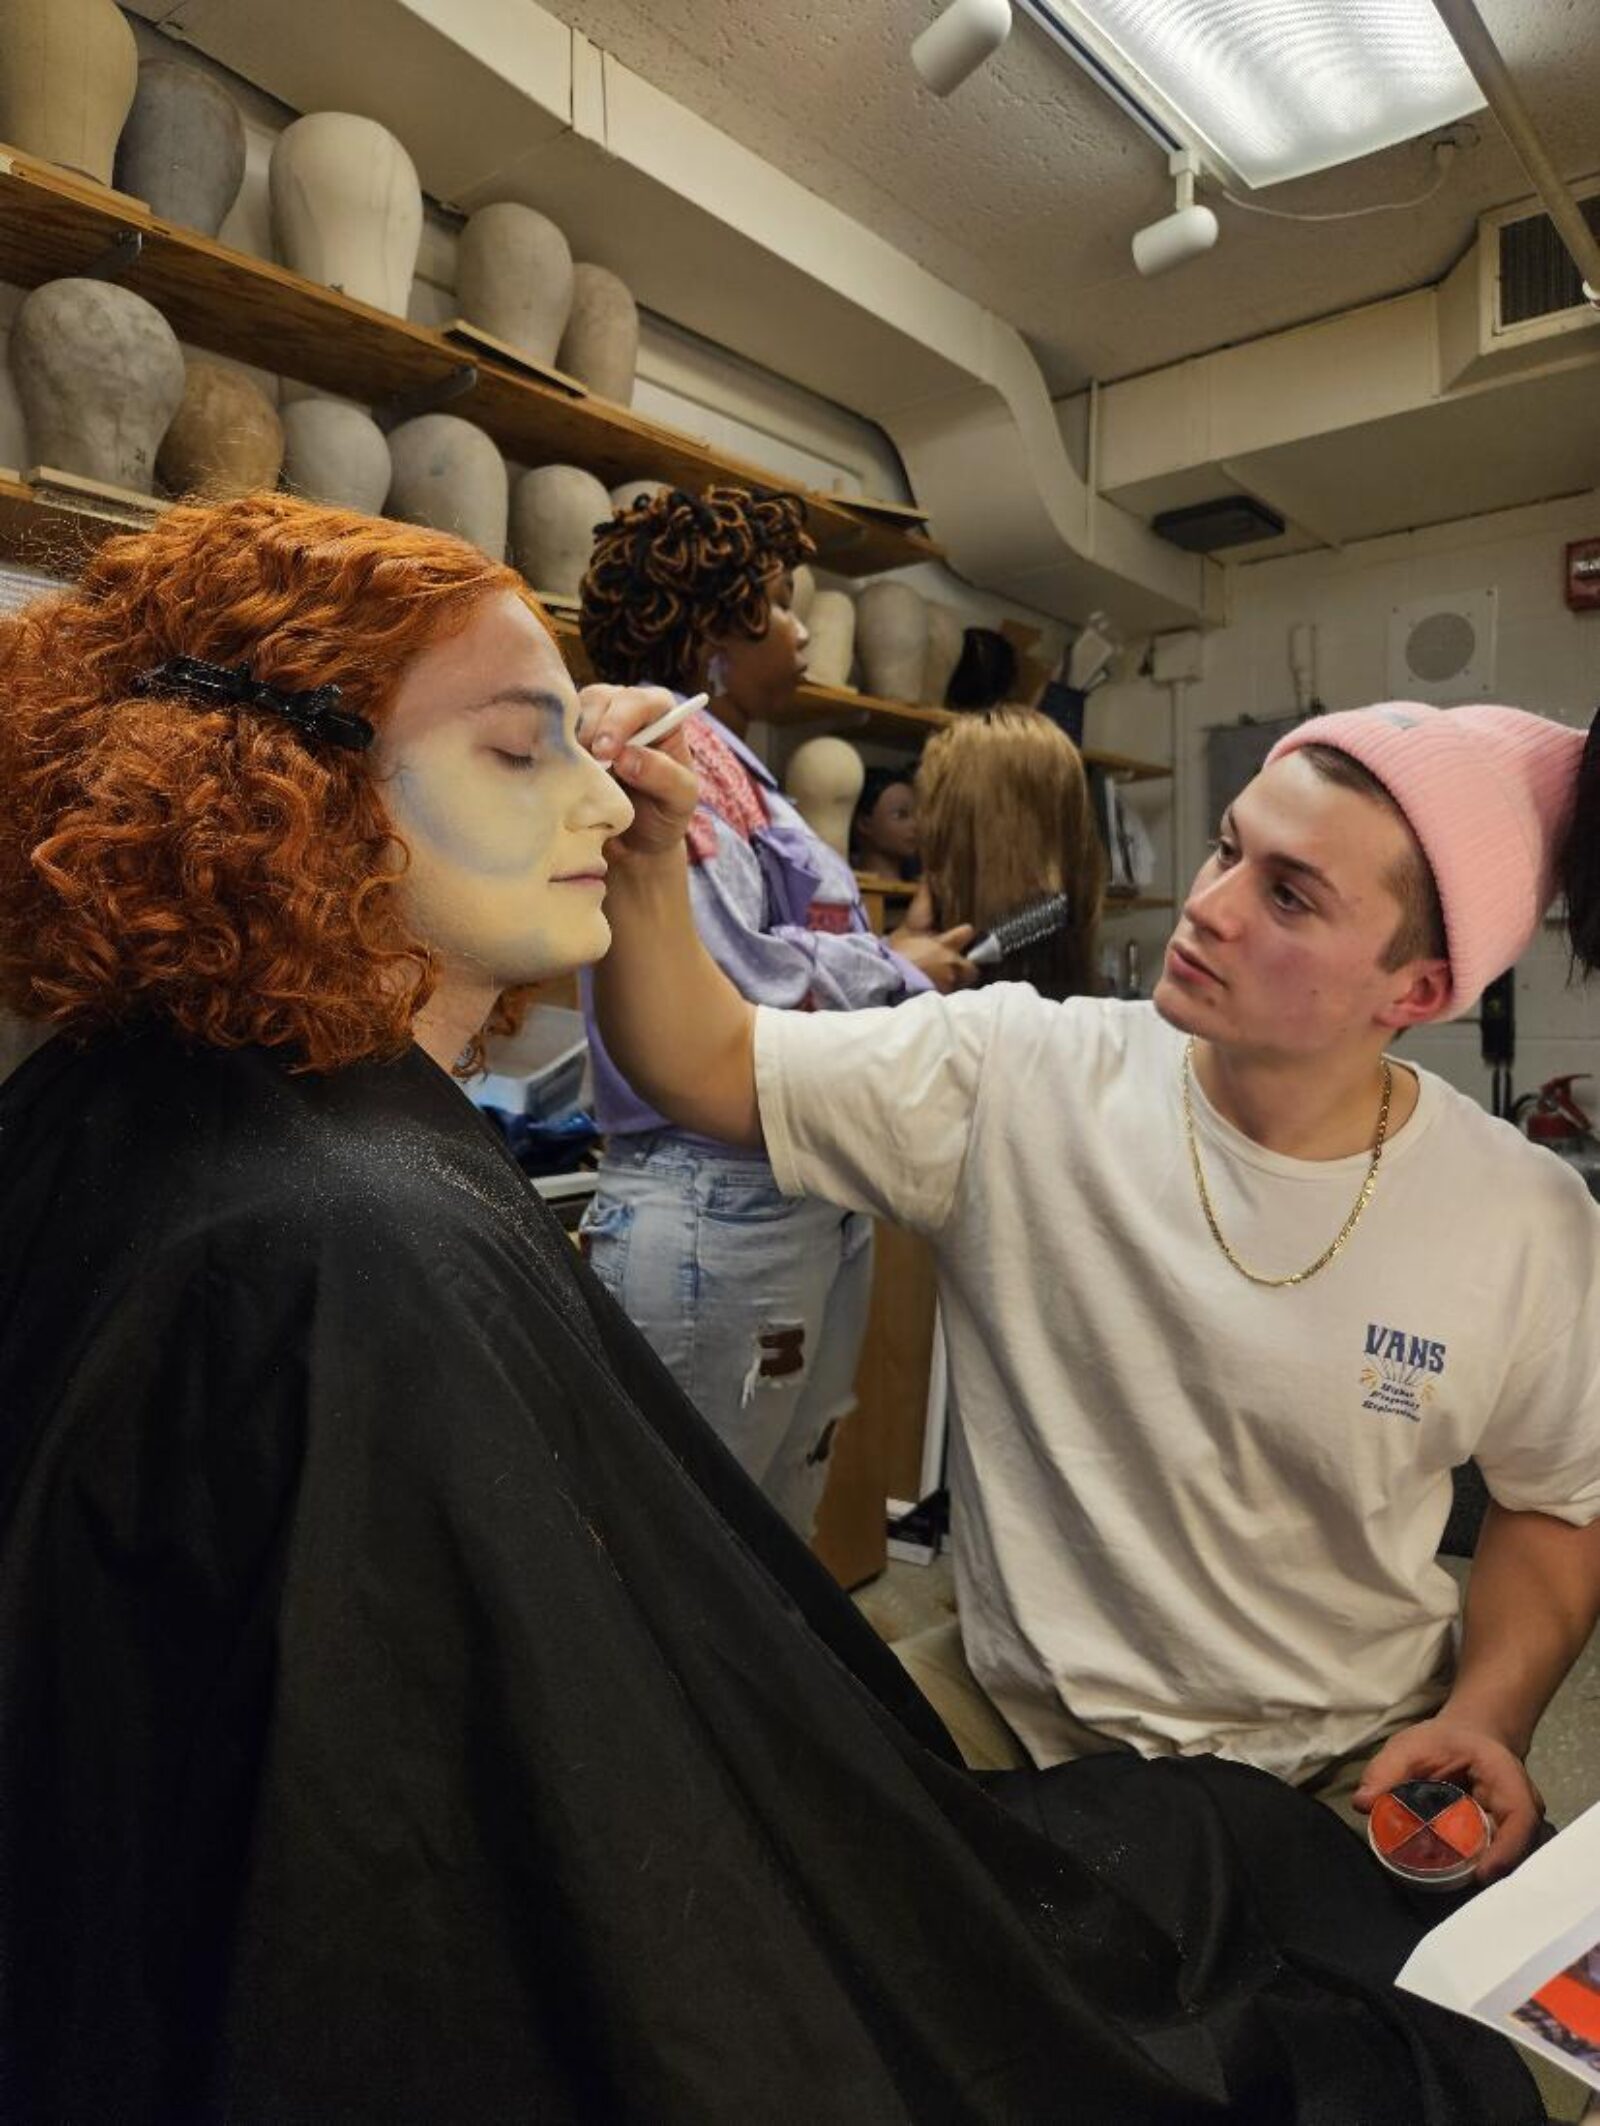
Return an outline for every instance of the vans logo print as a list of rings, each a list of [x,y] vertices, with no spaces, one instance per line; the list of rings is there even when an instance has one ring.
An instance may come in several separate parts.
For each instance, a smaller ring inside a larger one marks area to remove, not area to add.
[[[1436,1378],[1444,1372],[1446,1345],[1385,1324],[1368,1323],[1365,1340],[1365,1362],[1360,1373],[1364,1409],[1378,1414],[1403,1416],[1413,1422],[1419,1421],[1423,1408],[1435,1398]]]

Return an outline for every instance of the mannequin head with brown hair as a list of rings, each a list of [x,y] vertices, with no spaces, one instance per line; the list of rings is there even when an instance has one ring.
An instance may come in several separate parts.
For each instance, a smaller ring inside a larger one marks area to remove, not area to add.
[[[24,1018],[79,1037],[137,1020],[162,1024],[190,1043],[283,1049],[298,1066],[321,1071],[396,1053],[437,1023],[469,1045],[502,998],[505,1024],[521,1002],[506,993],[606,950],[600,846],[632,817],[627,798],[575,742],[576,695],[541,612],[513,572],[449,536],[265,493],[214,506],[172,508],[148,530],[107,543],[74,588],[0,622],[0,1003]],[[172,669],[176,659],[201,660],[223,698],[206,699]]]
[[[1085,773],[1078,751],[1054,723],[1034,709],[1008,706],[962,718],[935,736],[924,749],[915,780],[918,832],[935,928],[970,921],[980,933],[1042,895],[1064,891],[1070,902],[1070,922],[1062,932],[1005,960],[992,978],[1031,982],[1041,993],[1058,999],[1093,991],[1096,932],[1104,888],[1105,861],[1093,823]]]

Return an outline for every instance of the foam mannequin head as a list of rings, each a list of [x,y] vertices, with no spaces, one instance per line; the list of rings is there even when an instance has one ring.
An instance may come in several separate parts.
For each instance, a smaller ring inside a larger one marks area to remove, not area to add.
[[[786,793],[813,831],[840,854],[848,856],[851,819],[865,779],[865,767],[855,748],[842,739],[824,736],[801,743],[790,757],[783,776]]]

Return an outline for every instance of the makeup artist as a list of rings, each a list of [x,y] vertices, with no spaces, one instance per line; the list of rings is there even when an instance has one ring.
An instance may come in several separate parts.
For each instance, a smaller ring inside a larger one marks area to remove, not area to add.
[[[799,497],[715,487],[701,497],[674,490],[639,501],[601,528],[582,594],[581,631],[597,680],[711,691],[712,704],[685,727],[701,793],[686,835],[690,908],[699,939],[743,1000],[789,1012],[841,1014],[967,983],[969,925],[942,934],[904,929],[885,942],[871,932],[849,865],[808,828],[744,738],[748,725],[788,711],[803,673],[807,631],[792,606],[793,569],[813,551]],[[854,1376],[870,1298],[871,1222],[864,1214],[782,1194],[759,1147],[718,1145],[715,1131],[680,1130],[626,1082],[590,1018],[598,1117],[607,1139],[598,1188],[582,1229],[589,1262],[738,1460],[801,1535],[811,1535],[836,1428],[854,1407]]]
[[[1404,1029],[1460,1016],[1529,943],[1546,904],[1582,744],[1577,732],[1516,710],[1391,704],[1301,724],[1233,804],[1184,904],[1151,1004],[1082,997],[1052,1004],[1019,984],[835,1018],[754,1009],[728,987],[696,941],[684,894],[680,819],[648,814],[607,898],[615,944],[594,985],[605,1041],[645,1097],[686,1129],[765,1148],[781,1189],[873,1211],[928,1236],[936,1247],[957,1423],[952,1452],[960,1635],[898,1648],[974,1764],[1049,1763],[1100,1750],[1238,1759],[1358,1811],[1406,1776],[1449,1774],[1470,1787],[1497,1822],[1483,1878],[1516,1863],[1542,1814],[1523,1762],[1542,1709],[1592,1629],[1600,1596],[1600,1218],[1576,1176],[1435,1076],[1387,1053]],[[1456,1466],[1472,1457],[1492,1493],[1464,1613],[1437,1555]],[[588,736],[602,757],[627,734],[607,717]]]

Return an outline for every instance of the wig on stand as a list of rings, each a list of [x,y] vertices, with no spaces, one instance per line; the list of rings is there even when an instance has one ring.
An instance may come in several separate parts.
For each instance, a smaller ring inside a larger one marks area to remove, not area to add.
[[[1065,928],[1007,958],[995,978],[1032,983],[1042,994],[1059,999],[1093,992],[1096,934],[1105,883],[1105,859],[1094,825],[1082,756],[1052,721],[1030,707],[1008,706],[963,718],[937,735],[923,752],[915,783],[923,867],[936,929],[971,922],[980,934],[1046,894],[1066,893],[1070,916]]]

